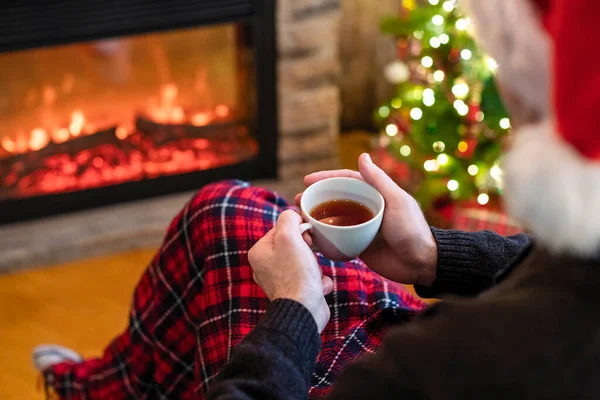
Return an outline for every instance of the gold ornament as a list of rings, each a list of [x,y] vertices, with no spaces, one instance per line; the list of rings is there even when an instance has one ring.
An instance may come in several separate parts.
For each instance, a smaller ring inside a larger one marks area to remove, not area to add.
[[[445,148],[445,144],[441,141],[437,141],[435,142],[434,142],[432,147],[435,152],[439,153],[443,152]]]
[[[416,2],[416,0],[403,0],[402,4],[403,8],[409,11],[411,11],[415,9],[417,5]]]

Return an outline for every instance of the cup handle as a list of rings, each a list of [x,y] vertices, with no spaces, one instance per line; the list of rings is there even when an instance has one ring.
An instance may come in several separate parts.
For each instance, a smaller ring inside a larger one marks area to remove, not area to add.
[[[299,230],[300,228],[300,233],[301,235],[305,233],[306,231],[310,230],[314,229],[313,228],[312,224],[308,223],[304,223],[300,225]]]
[[[305,233],[305,232],[313,229],[313,225],[309,223],[304,223],[299,226],[300,232],[301,235]],[[311,250],[315,252],[320,251],[314,246],[315,245],[311,246]]]

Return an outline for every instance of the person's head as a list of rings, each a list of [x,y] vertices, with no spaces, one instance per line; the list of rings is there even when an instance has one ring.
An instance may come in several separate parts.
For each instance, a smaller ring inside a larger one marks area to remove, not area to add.
[[[600,22],[600,0],[462,0],[473,22],[477,37],[484,48],[498,63],[498,78],[503,96],[515,128],[515,136],[513,146],[506,156],[503,165],[506,192],[505,201],[509,213],[527,227],[541,243],[552,251],[587,256],[600,254],[600,213],[596,210],[600,205],[600,55],[595,50],[594,42]]]

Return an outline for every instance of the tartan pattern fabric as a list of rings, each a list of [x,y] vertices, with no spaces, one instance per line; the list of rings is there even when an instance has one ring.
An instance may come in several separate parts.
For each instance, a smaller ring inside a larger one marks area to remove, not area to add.
[[[228,181],[209,185],[203,188],[171,223],[162,246],[145,272],[135,290],[127,329],[110,344],[100,358],[86,360],[80,363],[61,363],[45,371],[46,385],[62,399],[202,399],[220,370],[230,358],[236,346],[253,328],[264,312],[268,301],[261,288],[254,283],[247,258],[248,249],[272,227],[279,214],[289,206],[275,193],[238,181]],[[323,397],[344,366],[360,354],[373,352],[380,344],[383,334],[390,325],[405,321],[423,310],[426,305],[406,291],[403,286],[387,280],[372,272],[359,260],[343,263],[334,263],[316,254],[325,275],[331,276],[334,282],[334,292],[326,298],[331,309],[331,319],[322,335],[323,344],[312,379],[311,398]]]
[[[478,208],[462,207],[456,207],[453,218],[453,228],[470,232],[485,230],[489,230],[504,236],[509,236],[522,233],[523,229],[504,212],[496,210],[490,210]]]

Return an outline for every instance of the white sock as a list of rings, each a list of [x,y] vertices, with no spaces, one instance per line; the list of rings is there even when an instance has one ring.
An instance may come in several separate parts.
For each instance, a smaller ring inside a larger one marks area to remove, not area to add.
[[[78,354],[72,350],[62,346],[56,345],[39,345],[33,351],[33,361],[37,370],[42,371],[56,364],[66,361],[82,362],[83,358]]]

